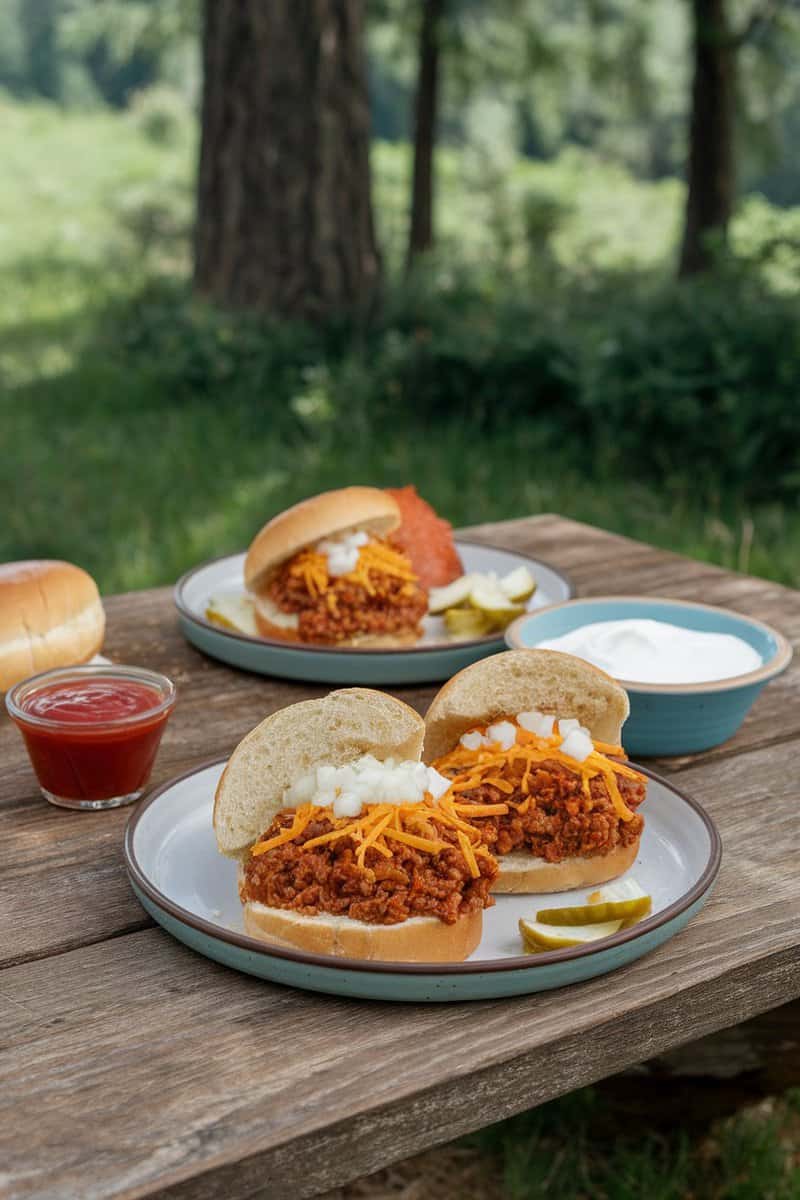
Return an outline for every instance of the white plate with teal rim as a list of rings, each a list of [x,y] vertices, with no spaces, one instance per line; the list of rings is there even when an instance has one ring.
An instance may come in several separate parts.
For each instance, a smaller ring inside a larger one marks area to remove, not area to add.
[[[132,887],[145,909],[170,934],[204,956],[244,973],[290,986],[343,996],[396,1001],[464,1001],[527,994],[575,983],[625,966],[675,936],[703,906],[715,881],[721,858],[721,843],[716,827],[700,805],[648,770],[648,794],[642,809],[646,821],[639,856],[628,874],[652,895],[653,913],[640,923],[590,945],[523,956],[517,920],[555,902],[552,895],[500,896],[484,916],[483,939],[474,954],[463,963],[410,964],[333,958],[266,944],[245,934],[238,895],[236,863],[219,855],[212,827],[213,794],[224,766],[222,761],[198,768],[153,792],[134,812],[126,830],[124,854]],[[587,889],[559,894],[558,905],[585,902]]]
[[[246,554],[242,553],[207,562],[187,572],[177,583],[174,596],[182,631],[190,642],[209,655],[236,667],[262,674],[307,681],[342,684],[417,684],[443,680],[478,659],[505,649],[502,632],[467,641],[448,638],[441,618],[425,617],[423,637],[415,645],[381,649],[324,647],[262,638],[223,628],[205,617],[211,597],[240,597],[244,594],[243,567]],[[568,576],[543,561],[503,549],[460,540],[455,542],[466,572],[505,574],[521,566],[529,567],[538,585],[527,606],[529,611],[566,601],[575,593]]]

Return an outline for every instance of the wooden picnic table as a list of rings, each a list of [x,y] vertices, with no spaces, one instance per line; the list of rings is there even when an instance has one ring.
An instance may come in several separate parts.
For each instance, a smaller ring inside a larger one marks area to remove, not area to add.
[[[723,835],[724,860],[716,891],[704,911],[673,941],[617,973],[562,990],[503,1001],[417,1005],[352,1001],[296,991],[235,973],[194,954],[152,924],[126,882],[121,850],[127,812],[75,813],[51,807],[40,798],[19,735],[5,717],[0,727],[0,1195],[11,1197],[159,1197],[225,1200],[303,1198],[504,1117],[800,996],[800,830],[796,755],[800,746],[800,662],[763,693],[736,738],[709,753],[656,764],[711,811]],[[180,637],[168,587],[107,598],[107,653],[113,660],[155,667],[175,679],[180,697],[157,760],[154,784],[230,750],[245,732],[276,707],[325,690],[241,673],[203,657]],[[645,593],[721,604],[772,622],[796,643],[800,637],[799,593],[551,515],[473,528],[471,538],[541,556],[570,573],[580,594]],[[434,688],[399,689],[398,693],[423,712]]]

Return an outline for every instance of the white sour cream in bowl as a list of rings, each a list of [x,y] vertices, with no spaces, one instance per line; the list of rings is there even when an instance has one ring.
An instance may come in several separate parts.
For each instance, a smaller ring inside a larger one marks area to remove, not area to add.
[[[736,677],[758,669],[764,663],[761,655],[743,639],[731,634],[696,631],[667,622],[648,618],[629,618],[589,623],[558,637],[538,642],[537,647],[570,653],[595,665],[617,679],[650,684],[698,684]]]

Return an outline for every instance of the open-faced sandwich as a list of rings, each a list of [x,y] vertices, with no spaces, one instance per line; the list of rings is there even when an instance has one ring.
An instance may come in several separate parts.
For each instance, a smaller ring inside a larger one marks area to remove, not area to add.
[[[324,698],[296,703],[271,715],[244,738],[231,756],[217,788],[213,823],[220,852],[240,859],[240,890],[246,929],[252,936],[318,953],[400,961],[459,961],[469,956],[481,939],[483,910],[493,903],[488,893],[497,876],[497,861],[481,843],[480,831],[442,799],[449,782],[420,761],[425,726],[419,715],[401,701],[376,691],[355,688],[335,691]]]
[[[317,495],[277,515],[260,530],[250,546],[244,566],[245,585],[254,602],[256,627],[263,637],[320,644],[375,646],[401,644],[418,640],[429,601],[406,554],[391,544],[388,537],[400,524],[400,510],[396,500],[384,491],[371,487],[353,486]]]
[[[498,859],[500,874],[492,889],[499,892],[551,892],[606,882],[630,868],[637,855],[644,821],[637,811],[645,797],[646,777],[628,766],[620,743],[621,729],[630,709],[625,691],[604,672],[573,656],[546,650],[518,650],[492,656],[464,669],[443,687],[433,701],[426,717],[425,760],[450,781],[451,789],[441,803],[481,830],[483,841]]]

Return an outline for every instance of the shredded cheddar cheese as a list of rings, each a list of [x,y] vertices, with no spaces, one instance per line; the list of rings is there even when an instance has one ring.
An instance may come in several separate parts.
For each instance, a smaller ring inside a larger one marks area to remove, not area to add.
[[[483,745],[472,751],[460,743],[435,763],[436,770],[452,780],[447,796],[468,792],[486,783],[507,795],[511,795],[517,787],[501,774],[510,765],[522,763],[522,773],[518,785],[526,799],[522,802],[505,802],[521,814],[527,812],[530,804],[530,775],[539,763],[555,762],[567,767],[571,772],[580,775],[583,794],[592,804],[591,779],[602,777],[618,816],[627,823],[634,815],[624,802],[617,781],[617,775],[638,781],[642,776],[626,764],[609,760],[607,754],[624,755],[621,747],[593,741],[594,749],[582,763],[560,751],[561,737],[558,733],[543,737],[518,727],[516,744],[503,752],[495,745]],[[456,810],[473,816],[490,815],[485,809],[493,806],[471,805],[455,805]]]
[[[307,850],[350,837],[356,844],[356,857],[359,867],[365,867],[367,850],[373,850],[384,857],[391,857],[393,853],[386,841],[403,844],[431,854],[438,854],[447,849],[460,849],[471,875],[476,878],[481,874],[476,855],[492,858],[489,850],[482,846],[480,829],[457,816],[454,805],[445,798],[435,807],[432,801],[405,805],[379,804],[367,806],[357,818],[336,818],[330,809],[305,804],[295,809],[291,825],[269,839],[255,843],[250,852],[256,857],[298,838],[314,818],[326,818],[336,826],[327,832],[302,842],[302,848]],[[458,845],[436,836],[436,824],[456,829]],[[506,805],[482,806],[486,813],[507,812]],[[429,830],[433,831],[433,836],[426,836]],[[462,806],[471,810],[476,806]]]
[[[364,588],[368,595],[375,595],[376,589],[371,574],[376,573],[392,576],[405,581],[401,594],[408,596],[413,593],[417,577],[405,555],[378,541],[371,541],[359,548],[358,559],[355,569],[339,578]],[[297,554],[289,567],[289,572],[293,577],[301,579],[310,596],[315,599],[324,595],[329,610],[336,616],[337,610],[336,596],[333,587],[338,578],[330,576],[327,556],[317,550],[307,549]]]

